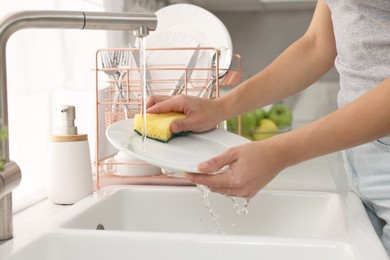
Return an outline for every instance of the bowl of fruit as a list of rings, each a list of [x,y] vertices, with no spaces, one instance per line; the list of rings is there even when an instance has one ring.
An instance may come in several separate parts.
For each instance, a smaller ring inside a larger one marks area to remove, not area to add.
[[[240,115],[240,116],[232,118],[227,120],[226,126],[228,131],[239,134],[242,136],[254,141],[263,140],[271,137],[277,134],[283,133],[291,130],[291,126],[293,118],[291,110],[285,105],[281,103],[273,104],[269,109],[260,108]]]

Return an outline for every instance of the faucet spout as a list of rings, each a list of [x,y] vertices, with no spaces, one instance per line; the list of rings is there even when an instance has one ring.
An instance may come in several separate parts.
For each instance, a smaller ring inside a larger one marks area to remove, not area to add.
[[[157,26],[157,18],[155,14],[135,13],[86,12],[78,11],[62,11],[42,10],[40,11],[24,11],[12,13],[0,20],[0,121],[4,126],[8,126],[7,78],[6,59],[6,45],[9,38],[14,32],[24,29],[76,29],[99,30],[143,31],[144,32],[154,31]],[[12,238],[12,191],[20,183],[20,171],[16,164],[12,162],[7,164],[5,170],[0,173],[0,240]],[[9,153],[9,141],[7,139],[0,142],[0,157],[4,158],[6,162],[10,162]],[[2,227],[2,223],[8,223],[7,227]],[[13,178],[17,178],[15,182]]]

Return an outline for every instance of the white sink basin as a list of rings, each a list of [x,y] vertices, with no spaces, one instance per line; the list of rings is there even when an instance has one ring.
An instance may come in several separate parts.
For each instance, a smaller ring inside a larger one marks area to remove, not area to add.
[[[53,233],[44,235],[5,260],[28,260],[32,259],[47,260],[83,260],[88,259],[101,260],[114,259],[119,260],[123,259],[152,260],[156,259],[163,260],[197,260],[201,259],[226,260],[235,260],[239,259],[252,260],[264,259],[271,260],[330,260],[348,260],[357,259],[349,245],[338,243],[298,242],[291,240],[281,240],[270,241],[266,239],[251,240],[247,239],[240,242],[227,237],[222,240],[212,236],[205,240],[200,237],[185,236],[181,237],[157,234],[153,236],[138,233],[91,231],[87,233],[78,231],[79,232],[67,232]]]
[[[353,193],[349,193],[348,197],[342,197],[334,193],[318,192],[262,190],[248,205],[248,214],[237,215],[231,200],[221,195],[213,193],[209,194],[210,206],[218,216],[215,222],[205,206],[201,191],[194,187],[138,186],[112,186],[101,190],[66,209],[54,219],[34,229],[35,234],[18,235],[11,241],[0,247],[0,257],[7,256],[6,260],[23,260],[38,259],[42,260],[83,259],[132,259],[147,260],[162,259],[177,260],[208,259],[235,260],[239,259],[296,260],[327,260],[388,259],[384,250],[369,221],[359,198]],[[96,230],[99,225],[103,225],[105,230]]]
[[[214,193],[209,193],[210,206],[218,216],[215,222],[210,213],[205,207],[201,191],[194,187],[127,187],[108,189],[104,192],[113,193],[101,199],[62,225],[63,228],[74,229],[96,229],[100,223],[107,230],[138,231],[147,232],[181,233],[213,233],[238,235],[284,237],[305,238],[343,238],[346,232],[345,213],[341,198],[336,194],[331,193],[284,191],[262,191],[254,198],[250,202],[248,206],[248,214],[237,214],[232,201],[224,196]]]

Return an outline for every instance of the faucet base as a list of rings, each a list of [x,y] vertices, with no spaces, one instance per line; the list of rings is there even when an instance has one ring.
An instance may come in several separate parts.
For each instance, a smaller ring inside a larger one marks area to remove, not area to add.
[[[7,240],[12,238],[13,236],[13,229],[12,220],[13,222],[12,215],[13,215],[12,208],[12,193],[10,193],[1,198],[0,201],[0,210],[2,213],[0,217],[0,241],[3,240]]]

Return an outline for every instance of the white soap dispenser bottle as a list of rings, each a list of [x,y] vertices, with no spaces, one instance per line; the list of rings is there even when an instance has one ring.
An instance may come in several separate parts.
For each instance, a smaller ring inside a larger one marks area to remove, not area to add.
[[[77,128],[74,123],[75,117],[75,106],[63,106],[61,110],[62,123],[61,134],[50,136],[48,150],[48,173],[47,194],[50,201],[56,204],[65,204],[63,205],[73,204],[92,193],[93,189],[92,170],[89,145],[87,134],[77,134]]]

